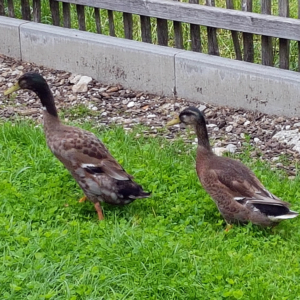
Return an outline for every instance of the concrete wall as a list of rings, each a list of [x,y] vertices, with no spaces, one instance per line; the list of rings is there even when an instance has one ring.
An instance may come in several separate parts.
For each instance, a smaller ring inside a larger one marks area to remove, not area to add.
[[[5,17],[0,17],[0,53],[19,59],[52,68],[88,75],[106,84],[121,84],[127,88],[168,96],[174,95],[191,100],[249,109],[256,109],[265,113],[292,116],[300,116],[300,102],[298,98],[300,91],[300,74],[293,72],[212,56],[122,39],[64,28],[13,19]]]

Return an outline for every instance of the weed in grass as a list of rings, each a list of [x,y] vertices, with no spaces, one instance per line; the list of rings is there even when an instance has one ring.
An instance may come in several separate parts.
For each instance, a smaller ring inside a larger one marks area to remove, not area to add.
[[[103,204],[106,220],[99,222],[91,203],[81,204],[77,202],[82,193],[72,177],[47,148],[42,129],[26,122],[6,123],[0,125],[0,248],[1,253],[0,276],[0,289],[1,299],[70,299],[235,299],[273,299],[296,299],[300,293],[299,280],[300,272],[299,219],[282,222],[275,230],[261,229],[250,224],[246,226],[235,226],[229,233],[224,232],[224,223],[213,202],[200,186],[194,167],[195,147],[178,140],[171,143],[163,138],[148,138],[143,135],[143,128],[136,128],[131,132],[126,132],[120,127],[107,128],[99,132],[93,129],[93,124],[85,124],[83,128],[93,131],[105,142],[112,153],[145,189],[153,191],[152,198],[138,200],[125,207],[116,207]],[[295,210],[299,210],[299,177],[291,181],[271,171],[263,162],[251,160],[246,152],[238,157],[256,173],[268,189],[291,203]]]

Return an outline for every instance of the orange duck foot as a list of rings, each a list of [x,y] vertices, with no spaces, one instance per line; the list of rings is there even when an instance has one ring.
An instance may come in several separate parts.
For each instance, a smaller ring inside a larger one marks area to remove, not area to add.
[[[233,227],[233,225],[229,224],[227,224],[225,231],[225,232],[229,232],[229,229],[230,231]]]
[[[81,203],[87,200],[87,197],[86,196],[82,197],[79,201],[79,203]]]

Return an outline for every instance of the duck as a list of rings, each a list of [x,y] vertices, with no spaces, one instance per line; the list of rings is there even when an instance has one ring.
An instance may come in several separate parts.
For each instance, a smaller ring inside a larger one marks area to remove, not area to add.
[[[200,182],[206,192],[210,195],[227,224],[226,232],[236,223],[243,224],[251,222],[256,225],[264,227],[272,227],[278,224],[282,220],[298,217],[298,213],[289,209],[290,204],[280,199],[267,190],[251,170],[239,161],[228,157],[217,156],[213,151],[210,143],[204,114],[197,107],[191,106],[181,111],[179,115],[167,123],[167,126],[182,123],[193,126],[197,136],[198,141],[196,159],[196,171]]]
[[[8,95],[20,89],[25,89],[33,91],[40,99],[43,110],[44,131],[47,145],[51,151],[56,157],[67,169],[83,191],[84,195],[78,202],[88,200],[92,202],[98,215],[98,220],[104,220],[104,215],[100,203],[104,202],[115,205],[123,205],[128,204],[139,198],[148,198],[151,193],[145,192],[142,187],[133,180],[133,176],[127,173],[123,168],[110,153],[104,144],[97,138],[95,134],[77,127],[65,125],[59,119],[53,95],[49,86],[43,76],[38,73],[33,72],[29,72],[24,74],[20,77],[15,85],[5,91],[3,95]]]

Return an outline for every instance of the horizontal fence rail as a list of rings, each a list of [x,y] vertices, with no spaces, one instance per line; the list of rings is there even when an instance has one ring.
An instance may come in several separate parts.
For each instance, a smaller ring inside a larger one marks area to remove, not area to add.
[[[101,34],[139,40],[145,42],[184,49],[248,61],[295,71],[299,71],[300,47],[300,17],[298,0],[279,0],[273,3],[269,0],[228,0],[224,1],[206,0],[200,4],[198,0],[186,0],[182,3],[178,0],[33,0],[15,0],[0,0],[0,14],[64,27],[91,31]],[[290,17],[290,7],[293,3],[293,18]],[[271,15],[272,10],[276,10],[278,15]],[[225,7],[215,7],[221,4]],[[238,5],[240,10],[236,9]]]

